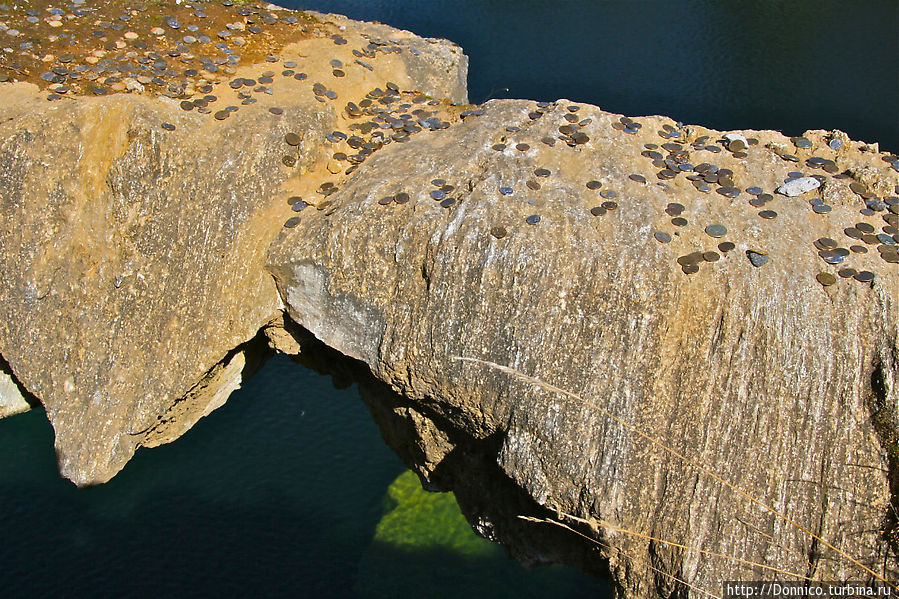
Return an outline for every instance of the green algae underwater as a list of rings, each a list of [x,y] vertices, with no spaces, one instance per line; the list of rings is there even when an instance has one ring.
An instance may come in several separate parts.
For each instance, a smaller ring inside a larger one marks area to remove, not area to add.
[[[221,407],[172,444],[138,452],[124,470],[107,484],[80,490],[57,474],[52,430],[42,409],[0,420],[0,560],[0,586],[4,598],[44,596],[128,597],[316,597],[341,599],[395,597],[451,598],[473,596],[489,598],[517,597],[610,598],[609,585],[569,567],[555,565],[526,571],[506,556],[503,548],[475,535],[461,513],[451,493],[427,493],[383,441],[355,386],[318,374],[284,356],[275,356]]]

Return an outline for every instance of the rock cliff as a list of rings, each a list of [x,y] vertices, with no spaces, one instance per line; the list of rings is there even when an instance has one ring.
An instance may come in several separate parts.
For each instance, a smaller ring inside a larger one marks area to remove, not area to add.
[[[265,324],[279,316],[282,304],[262,261],[267,247],[293,211],[284,199],[305,191],[306,181],[352,168],[349,156],[335,161],[329,137],[349,102],[363,102],[371,89],[389,88],[464,103],[467,60],[459,48],[445,42],[431,42],[385,26],[350,22],[338,16],[305,16],[295,24],[277,22],[269,28],[292,41],[253,64],[236,64],[226,72],[191,73],[175,98],[150,93],[60,95],[36,76],[2,85],[4,112],[0,135],[0,350],[19,383],[41,400],[54,427],[61,473],[80,485],[102,483],[119,471],[139,446],[154,446],[174,439],[222,402],[241,382],[246,345]],[[183,33],[168,26],[159,36],[141,30],[138,13],[129,25],[137,37],[130,41],[126,31],[98,30],[127,51],[148,38],[160,49],[178,47]],[[67,86],[96,86],[118,75],[85,81],[70,56],[52,55]],[[164,82],[180,80],[168,65],[143,71]],[[8,68],[15,78],[27,65]],[[338,77],[334,61],[346,64]],[[227,18],[251,19],[228,12]]]
[[[372,158],[332,200],[329,212],[311,214],[275,242],[268,260],[291,317],[329,346],[361,361],[407,401],[394,407],[397,446],[424,480],[458,492],[471,520],[488,536],[530,540],[511,544],[531,560],[558,559],[533,540],[550,524],[517,518],[551,518],[596,541],[595,560],[606,559],[627,596],[666,595],[684,583],[711,591],[723,579],[746,579],[761,572],[753,563],[826,580],[871,576],[846,556],[880,571],[889,551],[879,531],[891,516],[890,472],[896,473],[886,446],[896,433],[899,277],[895,265],[896,203],[871,199],[895,194],[896,174],[877,152],[847,140],[834,151],[825,132],[810,132],[798,145],[775,132],[740,132],[736,144],[719,132],[652,117],[631,120],[563,100],[549,105],[518,101],[493,101],[472,120]],[[457,445],[510,483],[533,502],[527,513],[480,511],[465,464],[451,457]],[[774,191],[807,174],[815,193],[791,197]],[[565,390],[567,395],[482,363],[460,357],[497,363]],[[408,193],[408,204],[381,201]]]
[[[466,60],[456,46],[323,14],[290,22],[269,8],[244,18],[285,27],[297,38],[257,62],[183,86],[175,99],[138,93],[46,101],[51,90],[28,83],[0,84],[7,109],[0,127],[0,354],[9,366],[3,376],[41,400],[54,427],[61,472],[79,484],[103,483],[124,465],[137,447],[169,442],[222,403],[245,375],[260,339],[287,353],[340,352],[386,438],[429,488],[453,491],[478,534],[503,543],[524,564],[562,560],[611,577],[625,597],[716,596],[724,579],[811,578],[818,580],[896,578],[895,531],[899,470],[899,311],[897,159],[835,131],[812,131],[792,140],[772,131],[720,132],[656,117],[630,118],[571,102],[492,101],[482,107],[463,106]],[[274,62],[289,75],[263,72]]]

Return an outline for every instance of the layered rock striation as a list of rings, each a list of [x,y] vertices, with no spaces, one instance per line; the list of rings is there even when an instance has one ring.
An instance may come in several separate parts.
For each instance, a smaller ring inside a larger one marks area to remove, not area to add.
[[[876,204],[862,196],[893,197],[897,174],[877,153],[847,139],[839,151],[829,148],[827,132],[808,132],[805,152],[776,132],[741,132],[747,143],[732,144],[719,132],[653,117],[632,120],[569,102],[492,101],[473,120],[374,157],[336,194],[329,214],[313,214],[275,241],[268,260],[291,318],[328,345],[367,364],[374,375],[408,400],[393,407],[393,443],[425,480],[464,496],[473,476],[452,454],[485,452],[481,464],[525,493],[533,513],[502,513],[471,499],[469,518],[495,539],[532,539],[516,544],[528,560],[557,559],[536,540],[551,524],[518,518],[552,519],[595,540],[594,561],[608,560],[614,577],[629,596],[666,595],[684,584],[711,591],[724,579],[743,579],[765,572],[746,564],[761,564],[809,577],[838,580],[872,575],[846,556],[880,571],[890,550],[879,532],[890,516],[892,460],[884,441],[895,436],[899,278],[893,252],[897,204]],[[792,197],[774,192],[797,170],[814,178],[814,192]],[[561,393],[524,378],[534,377],[570,393]],[[380,200],[408,193],[405,205]],[[489,366],[487,362],[512,368],[525,377]]]
[[[137,448],[171,441],[223,401],[241,382],[244,346],[269,322],[279,317],[282,305],[271,276],[262,268],[266,249],[293,211],[284,198],[306,191],[304,186],[330,168],[343,176],[353,162],[334,160],[332,143],[325,138],[335,130],[348,101],[362,102],[373,88],[464,102],[467,61],[459,48],[444,42],[431,42],[391,28],[320,15],[284,25],[297,39],[263,60],[191,81],[197,93],[174,98],[147,93],[74,95],[48,102],[57,93],[25,81],[1,84],[4,110],[0,141],[0,351],[18,382],[41,401],[54,428],[61,473],[80,485],[103,483],[121,469]],[[353,51],[361,48],[372,57],[355,64]],[[284,63],[295,63],[296,75],[284,76]],[[347,64],[338,78],[333,60]],[[287,133],[297,137],[292,146],[284,143]],[[176,44],[162,35],[158,45]],[[276,62],[280,72],[266,74]],[[183,34],[169,29],[169,38]]]
[[[467,61],[458,46],[336,16],[242,7],[185,13],[144,35],[136,8],[131,33],[103,27],[103,45],[80,58],[50,47],[0,64],[4,110],[0,138],[0,416],[41,401],[54,428],[61,472],[80,486],[104,482],[120,470],[137,449],[172,441],[224,401],[252,370],[259,345],[312,356],[327,346],[356,377],[383,435],[430,489],[453,491],[476,532],[506,545],[523,564],[564,561],[612,578],[620,591],[631,597],[717,594],[722,580],[781,577],[826,580],[895,578],[899,341],[899,195],[896,158],[838,132],[812,131],[792,140],[772,131],[720,132],[659,117],[630,118],[571,102],[492,101],[481,107],[464,106]],[[186,41],[181,26],[195,18],[227,21],[228,38],[245,32],[244,61],[206,62],[202,31]],[[109,82],[106,43],[148,58]],[[150,55],[168,46],[194,67],[180,74]],[[38,65],[58,61],[44,78]]]

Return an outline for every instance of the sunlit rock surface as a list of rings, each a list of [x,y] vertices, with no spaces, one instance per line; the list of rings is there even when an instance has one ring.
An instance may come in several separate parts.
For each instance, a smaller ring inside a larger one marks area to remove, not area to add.
[[[274,243],[268,260],[291,317],[326,344],[360,361],[407,401],[395,405],[384,435],[427,482],[454,490],[476,530],[514,546],[520,560],[557,560],[559,551],[541,541],[556,525],[517,518],[547,518],[575,529],[596,543],[583,549],[582,566],[598,571],[608,559],[615,580],[629,596],[664,596],[684,583],[717,592],[719,581],[771,575],[750,562],[827,580],[870,576],[847,556],[880,573],[894,566],[880,530],[890,519],[890,476],[896,461],[887,449],[896,432],[899,279],[895,262],[896,172],[873,147],[849,141],[837,152],[826,145],[830,132],[807,132],[808,150],[772,131],[741,131],[749,143],[736,147],[718,132],[653,116],[631,120],[566,101],[542,105],[524,101],[493,101],[463,123],[376,155],[330,200],[329,210],[307,214]],[[821,177],[818,191],[790,198],[773,193],[794,171]],[[530,502],[483,505],[492,477],[509,480]],[[498,363],[577,395],[566,396],[462,356]],[[478,455],[484,476],[453,454]],[[406,204],[382,201],[402,193],[411,197]],[[809,529],[805,533],[772,510]],[[697,548],[687,552],[664,541]],[[742,492],[768,507],[760,510]],[[568,532],[573,546],[585,540]]]

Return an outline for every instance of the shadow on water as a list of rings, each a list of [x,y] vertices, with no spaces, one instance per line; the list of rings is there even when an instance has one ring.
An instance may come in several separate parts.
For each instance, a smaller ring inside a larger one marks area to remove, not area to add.
[[[431,589],[412,596],[463,597],[475,593],[483,597],[534,596],[535,589],[576,588],[580,594],[552,596],[609,597],[606,585],[571,568],[557,566],[526,571],[506,557],[502,549],[473,535],[450,494],[426,494],[383,441],[355,387],[335,389],[328,379],[282,356],[275,356],[224,405],[174,443],[138,453],[118,476],[103,486],[80,490],[57,476],[51,429],[41,409],[0,421],[0,564],[0,586],[4,598],[42,596],[131,597],[211,597],[234,596],[348,598],[389,596],[390,590]],[[387,492],[400,484],[415,505],[440,504],[439,510],[397,510],[398,501]],[[413,549],[382,530],[412,530]],[[457,539],[457,546],[430,542],[434,535]],[[473,544],[487,544],[474,554],[466,549]]]

